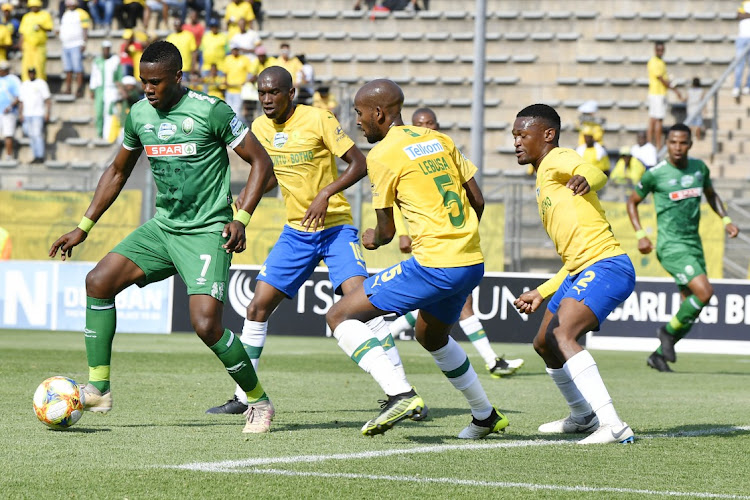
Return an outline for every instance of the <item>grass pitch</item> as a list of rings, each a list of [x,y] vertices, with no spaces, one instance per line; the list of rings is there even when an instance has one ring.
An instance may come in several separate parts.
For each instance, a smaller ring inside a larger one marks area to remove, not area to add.
[[[631,445],[576,446],[571,438],[539,435],[537,425],[566,415],[566,407],[540,361],[529,345],[495,345],[496,351],[526,359],[526,365],[516,376],[497,380],[489,377],[471,345],[463,343],[492,401],[511,419],[507,433],[469,444],[455,436],[471,419],[466,404],[416,342],[398,342],[407,374],[430,408],[430,418],[423,422],[404,421],[382,436],[362,437],[360,427],[379,412],[380,388],[339,350],[334,339],[269,336],[260,365],[261,381],[278,409],[270,435],[242,435],[242,416],[206,416],[204,409],[227,400],[234,387],[218,359],[193,335],[116,335],[112,366],[114,409],[108,415],[87,414],[68,431],[51,431],[35,419],[31,401],[36,385],[51,375],[67,375],[82,383],[88,378],[82,334],[0,330],[0,404],[3,408],[0,423],[1,498],[407,498],[559,498],[574,499],[687,497],[750,498],[750,356],[680,354],[675,374],[660,374],[646,367],[644,353],[592,352],[620,414],[636,432],[636,442]]]

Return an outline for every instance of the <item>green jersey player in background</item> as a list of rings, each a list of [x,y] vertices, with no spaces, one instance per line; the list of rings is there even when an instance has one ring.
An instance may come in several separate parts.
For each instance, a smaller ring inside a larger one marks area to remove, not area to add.
[[[699,232],[700,204],[704,193],[710,206],[723,220],[727,234],[734,239],[739,232],[738,227],[732,223],[718,195],[713,189],[708,168],[702,160],[687,157],[692,144],[690,128],[683,124],[676,124],[669,129],[667,140],[668,157],[646,172],[627,202],[627,210],[638,239],[638,249],[643,255],[653,251],[653,245],[641,225],[637,206],[649,193],[653,193],[658,226],[657,247],[657,258],[666,271],[673,276],[680,290],[683,300],[678,311],[666,325],[659,328],[657,332],[661,345],[647,360],[648,366],[662,372],[672,371],[667,362],[676,362],[675,344],[688,334],[694,322],[713,294],[713,289],[707,278],[705,260]]]
[[[250,404],[246,413],[247,420],[243,432],[256,433],[268,431],[274,410],[238,337],[221,325],[228,273],[233,252],[242,252],[246,247],[245,228],[272,175],[272,164],[269,156],[254,136],[222,100],[182,87],[182,61],[179,50],[171,43],[159,41],[144,50],[140,63],[140,75],[146,98],[134,104],[127,118],[123,143],[118,154],[99,180],[93,199],[78,227],[55,241],[48,254],[53,257],[60,251],[63,260],[71,256],[73,247],[83,242],[95,223],[118,197],[143,150],[147,154],[157,188],[156,215],[129,235],[104,257],[86,277],[87,297],[85,339],[90,380],[83,388],[85,410],[104,413],[112,409],[112,394],[110,388],[110,360],[116,324],[115,295],[134,283],[141,287],[179,273],[188,288],[190,320],[198,336],[220,359],[233,379],[246,391]],[[252,166],[243,197],[233,218],[227,145]]]

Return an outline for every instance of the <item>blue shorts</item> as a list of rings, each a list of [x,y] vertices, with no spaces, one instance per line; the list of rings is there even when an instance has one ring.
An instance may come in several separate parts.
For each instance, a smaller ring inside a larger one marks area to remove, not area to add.
[[[296,230],[285,224],[282,232],[260,271],[257,279],[271,285],[291,298],[295,296],[299,289],[310,276],[322,259],[327,265],[335,293],[341,295],[340,287],[343,282],[354,276],[369,277],[359,242],[357,229],[350,225],[342,225],[315,232],[307,232]]]
[[[569,275],[563,282],[548,304],[548,310],[555,315],[563,298],[572,298],[583,303],[590,308],[597,318],[599,325],[593,330],[598,331],[609,314],[633,292],[635,284],[635,272],[631,262],[627,255],[620,256],[604,259],[593,264],[577,275]]]
[[[366,279],[364,283],[365,292],[373,305],[382,310],[402,315],[415,309],[424,310],[446,324],[452,324],[458,320],[466,298],[479,283],[484,275],[484,264],[451,268],[435,268],[423,267],[412,257]]]
[[[74,47],[76,48],[63,49],[62,55],[63,71],[68,72],[79,73],[83,73],[83,57],[81,47]]]

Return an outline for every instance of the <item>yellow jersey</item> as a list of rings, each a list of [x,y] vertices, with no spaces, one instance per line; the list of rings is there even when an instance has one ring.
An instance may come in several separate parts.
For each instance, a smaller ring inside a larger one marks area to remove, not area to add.
[[[37,12],[30,11],[23,15],[18,31],[23,37],[23,43],[32,46],[46,46],[47,38],[47,32],[53,30],[53,20],[49,12],[41,10]]]
[[[444,134],[427,128],[408,126],[393,126],[388,132],[385,138],[371,150],[367,157],[368,173],[372,184],[373,208],[382,209],[398,205],[407,223],[412,241],[412,254],[420,265],[426,267],[445,268],[475,265],[484,261],[480,246],[477,217],[467,198],[463,185],[474,177],[477,169],[458,149],[451,138]]]
[[[334,156],[341,157],[354,146],[353,142],[344,132],[339,122],[331,113],[305,105],[297,105],[290,119],[281,125],[263,115],[255,119],[252,124],[252,131],[267,151],[273,162],[274,172],[286,204],[287,224],[297,230],[305,231],[301,223],[306,212],[313,200],[324,187],[335,181],[339,177]],[[317,231],[345,224],[353,224],[350,206],[343,193],[339,192],[330,197],[324,227],[318,227]]]
[[[226,82],[227,86],[226,91],[232,93],[240,93],[242,86],[248,79],[251,67],[251,62],[248,57],[241,55],[235,56],[231,54],[225,57],[225,66]]]
[[[211,76],[213,75],[209,74],[203,77],[203,91],[208,95],[222,99],[225,99],[224,89],[226,88],[226,80],[225,76],[221,75]]]
[[[667,78],[666,63],[660,58],[656,56],[652,56],[647,65],[649,84],[648,94],[653,95],[666,95],[667,91],[667,87],[659,80],[659,76],[665,79]]]
[[[182,69],[183,72],[188,72],[192,70],[193,54],[197,49],[197,46],[194,34],[184,29],[183,31],[172,33],[166,37],[166,41],[171,43],[177,47],[181,55],[183,64]]]
[[[203,62],[202,70],[206,71],[210,70],[211,64],[216,64],[219,71],[224,71],[224,62],[227,54],[228,38],[227,34],[219,32],[215,34],[209,30],[203,35],[200,46],[202,52]]]
[[[262,71],[271,66],[275,66],[276,58],[271,57],[267,57],[265,63],[261,63],[260,59],[256,57],[256,58],[251,60],[250,68],[249,72],[253,75],[257,77]]]
[[[625,253],[611,231],[610,225],[596,193],[606,182],[606,176],[597,168],[585,162],[574,150],[558,147],[550,151],[542,161],[537,170],[536,181],[536,195],[540,216],[545,229],[555,245],[557,252],[562,257],[563,271],[567,274],[576,275],[592,264],[604,259],[621,255]],[[566,184],[573,175],[583,175],[591,187],[591,191],[583,196],[573,194]],[[548,290],[538,287],[542,296],[549,296]]]
[[[271,65],[283,67],[285,69],[290,73],[294,86],[297,86],[297,76],[298,72],[302,69],[302,64],[296,56],[286,61],[280,57],[276,57]]]
[[[12,24],[8,23],[9,24],[0,24],[0,61],[7,61],[7,49],[4,47],[8,47],[12,45],[12,36],[14,32],[14,28]]]
[[[251,4],[247,1],[243,1],[239,3],[233,2],[228,3],[226,7],[224,18],[228,31],[233,35],[231,27],[232,28],[236,27],[237,22],[240,18],[244,18],[247,22],[247,28],[250,29],[250,23],[256,18]]]
[[[625,160],[620,158],[611,172],[609,177],[611,181],[617,184],[627,184],[628,182],[635,186],[639,182],[646,169],[642,162],[635,157],[631,157],[630,162],[626,168]]]

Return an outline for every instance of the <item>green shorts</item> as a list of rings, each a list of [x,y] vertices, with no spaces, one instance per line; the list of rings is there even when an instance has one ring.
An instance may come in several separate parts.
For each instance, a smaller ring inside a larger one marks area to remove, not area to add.
[[[704,253],[693,248],[682,248],[677,251],[670,249],[670,252],[657,252],[657,258],[666,271],[672,276],[680,289],[686,288],[688,283],[694,278],[702,274],[706,274],[706,267]]]
[[[222,236],[221,231],[191,234],[175,234],[164,230],[152,218],[130,234],[111,251],[122,255],[135,263],[145,274],[145,278],[137,283],[140,288],[152,282],[160,281],[178,273],[186,285],[189,295],[205,294],[213,297],[221,302],[225,301],[228,276],[232,255],[221,247],[227,240]]]

